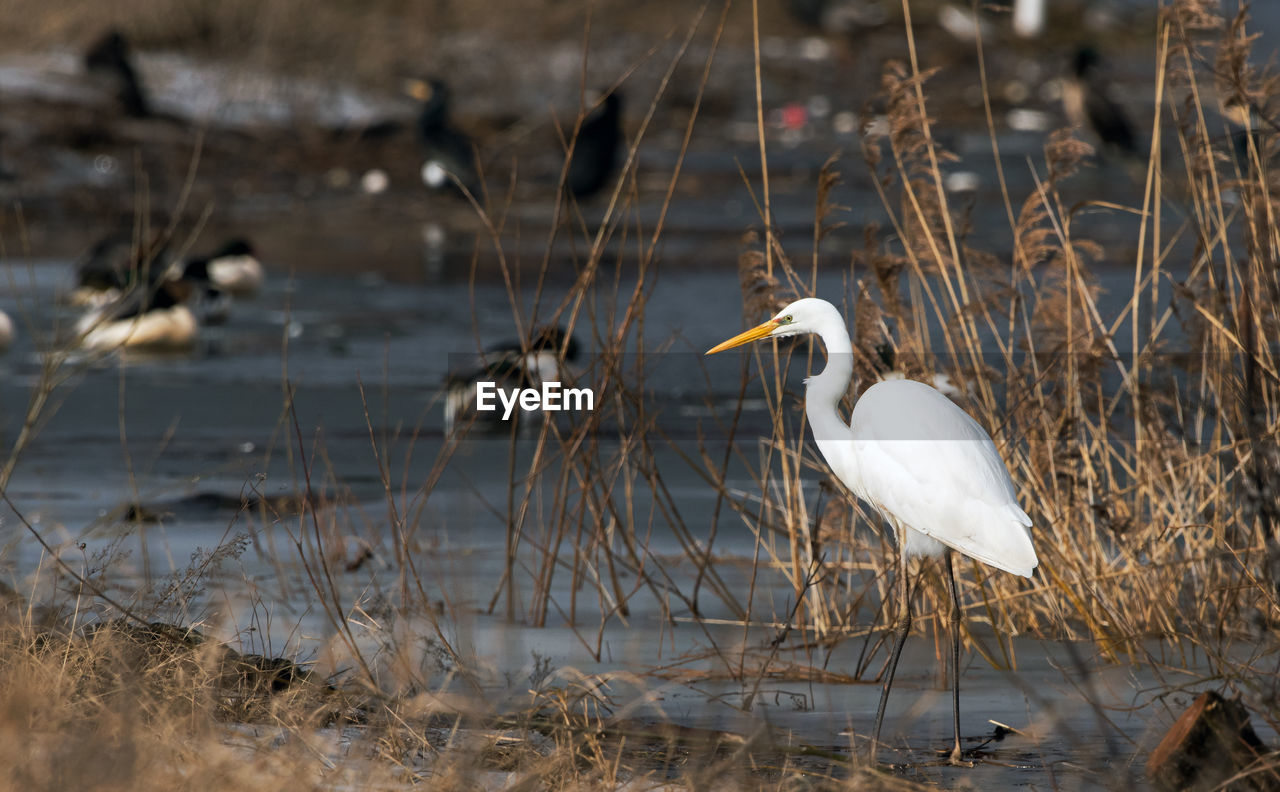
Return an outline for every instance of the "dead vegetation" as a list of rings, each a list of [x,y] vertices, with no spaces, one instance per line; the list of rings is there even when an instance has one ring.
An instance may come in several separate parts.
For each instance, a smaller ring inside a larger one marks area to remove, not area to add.
[[[1212,670],[1170,688],[1224,684],[1274,728],[1280,724],[1272,631],[1280,617],[1280,455],[1275,451],[1280,394],[1277,204],[1270,161],[1278,127],[1271,78],[1247,67],[1247,17],[1220,18],[1212,5],[1182,0],[1165,11],[1157,43],[1159,126],[1175,132],[1154,137],[1141,207],[1077,198],[1070,181],[1093,152],[1069,130],[1048,137],[1033,194],[1008,200],[1010,253],[972,249],[943,181],[944,151],[928,112],[929,77],[913,59],[887,65],[881,83],[889,134],[867,138],[862,153],[889,217],[885,228],[868,228],[848,270],[861,388],[891,360],[910,377],[950,376],[964,407],[991,428],[1034,523],[1041,570],[1029,583],[969,565],[962,582],[968,620],[1004,634],[1093,641],[1109,659],[1167,668],[1189,651]],[[185,626],[147,623],[70,567],[61,571],[93,608],[57,609],[48,624],[17,607],[0,643],[3,764],[15,788],[133,788],[141,778],[165,788],[382,788],[423,781],[443,790],[482,783],[547,789],[648,788],[907,788],[912,783],[861,768],[830,746],[794,746],[772,733],[729,734],[622,715],[634,702],[616,692],[635,679],[544,668],[494,701],[495,680],[453,641],[460,606],[418,565],[422,514],[468,427],[445,439],[426,483],[404,481],[395,461],[413,452],[417,435],[380,436],[369,423],[386,498],[385,545],[395,582],[373,598],[337,585],[346,507],[318,443],[293,426],[298,514],[265,515],[286,529],[291,543],[271,550],[300,568],[331,628],[315,660],[324,675],[297,661],[236,652]],[[563,297],[539,291],[527,313],[501,249],[505,207],[495,200],[476,201],[510,292],[514,323],[525,330],[553,321],[588,339],[596,354],[579,379],[601,396],[598,410],[571,424],[548,421],[511,443],[504,565],[483,610],[533,627],[562,623],[599,660],[606,629],[626,622],[639,598],[703,634],[710,646],[684,678],[734,680],[746,711],[765,677],[831,681],[825,649],[842,640],[863,641],[862,663],[839,674],[875,680],[893,555],[871,517],[830,482],[816,493],[805,483],[830,477],[807,437],[790,369],[821,364],[817,354],[763,353],[726,392],[765,393],[772,425],[761,439],[737,408],[707,402],[714,415],[693,443],[664,431],[661,405],[645,387],[646,361],[666,351],[647,347],[641,335],[669,202],[642,222],[633,167],[666,80],[637,128],[601,222],[590,225],[572,202],[561,202],[556,234],[577,235],[576,281]],[[738,260],[747,322],[817,285],[817,244],[841,222],[828,194],[839,174],[829,163],[817,198],[813,267],[790,259],[770,225],[768,189],[755,194],[761,221]],[[1078,218],[1098,210],[1136,217],[1136,257],[1122,262],[1075,229]],[[1250,108],[1260,123],[1240,159],[1213,122],[1209,93]],[[715,539],[730,528],[757,537],[748,590],[730,583]],[[1097,271],[1115,265],[1133,268],[1133,292],[1118,318],[1099,313]],[[719,495],[711,522],[687,520],[671,483],[694,476]],[[699,36],[710,72],[725,23],[707,16],[693,21],[665,79]],[[927,572],[915,610],[938,631],[946,595]],[[702,614],[710,609],[730,612],[744,639],[734,648],[719,645]],[[792,594],[783,605],[756,596],[761,577],[779,576]],[[1016,670],[1014,644],[1001,639],[986,660]],[[680,557],[659,554],[649,543],[656,525],[671,535]],[[751,477],[747,492],[730,484],[730,470]]]

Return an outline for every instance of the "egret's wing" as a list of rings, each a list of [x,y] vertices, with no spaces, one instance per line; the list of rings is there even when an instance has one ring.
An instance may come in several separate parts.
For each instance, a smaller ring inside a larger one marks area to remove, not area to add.
[[[856,462],[857,494],[897,521],[971,557],[1013,573],[1028,576],[1038,563],[1028,529],[1032,522],[1016,501],[1016,494],[1006,468],[988,434],[977,422],[935,389],[912,380],[880,383],[867,390],[855,407],[851,423],[852,456]]]

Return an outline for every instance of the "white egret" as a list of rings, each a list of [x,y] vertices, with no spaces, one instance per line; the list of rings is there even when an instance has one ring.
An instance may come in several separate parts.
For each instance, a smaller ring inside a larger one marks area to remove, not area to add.
[[[806,380],[806,414],[817,446],[838,479],[859,498],[877,510],[893,530],[899,557],[897,580],[901,610],[894,629],[895,639],[876,715],[871,751],[874,758],[889,692],[911,621],[910,588],[906,565],[913,556],[943,557],[951,592],[952,667],[954,744],[949,756],[952,764],[963,764],[959,730],[959,635],[960,605],[952,565],[952,550],[1003,570],[1029,578],[1038,562],[1030,537],[1031,520],[1017,502],[1013,484],[990,436],[975,420],[931,386],[911,380],[889,380],[872,385],[857,402],[847,425],[837,411],[853,377],[852,343],[842,316],[831,303],[810,297],[792,303],[769,320],[707,351],[709,355],[756,340],[803,334],[818,334],[826,348],[828,360],[823,372]]]

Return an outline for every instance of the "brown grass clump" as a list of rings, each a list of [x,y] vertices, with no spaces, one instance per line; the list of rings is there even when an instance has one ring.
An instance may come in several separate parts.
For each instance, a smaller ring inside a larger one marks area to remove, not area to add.
[[[0,659],[7,671],[0,683],[0,788],[32,790],[87,788],[109,790],[190,789],[390,789],[426,782],[434,789],[461,790],[485,786],[574,790],[640,788],[672,783],[696,789],[776,788],[806,777],[810,790],[845,788],[842,758],[819,749],[774,742],[766,731],[749,737],[651,720],[614,717],[611,687],[633,683],[624,676],[587,676],[547,667],[523,705],[501,713],[458,710],[436,703],[424,708],[422,696],[372,696],[331,688],[289,662],[238,654],[192,631],[161,624],[142,625],[120,620],[73,632],[35,630],[20,622],[8,622],[0,635]],[[913,784],[866,775],[870,789],[913,789]]]
[[[7,789],[310,789],[324,769],[302,741],[272,738],[228,725],[244,715],[278,729],[286,713],[304,713],[323,697],[323,686],[310,681],[292,663],[240,655],[205,641],[197,633],[160,625],[143,626],[117,622],[72,634],[34,630],[19,623],[8,623],[0,634],[0,653],[6,672],[0,683],[0,727],[4,747],[0,752],[0,774]],[[313,727],[321,722],[315,717],[298,722]]]

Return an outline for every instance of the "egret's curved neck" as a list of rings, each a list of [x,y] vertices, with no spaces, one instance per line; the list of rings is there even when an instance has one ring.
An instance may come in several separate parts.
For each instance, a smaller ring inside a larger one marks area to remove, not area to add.
[[[839,405],[851,382],[853,370],[853,357],[850,337],[843,319],[837,311],[833,310],[814,331],[821,339],[827,352],[827,362],[823,371],[807,380],[806,401],[806,414],[820,449],[824,442],[845,438],[848,433],[848,426],[840,416]]]

